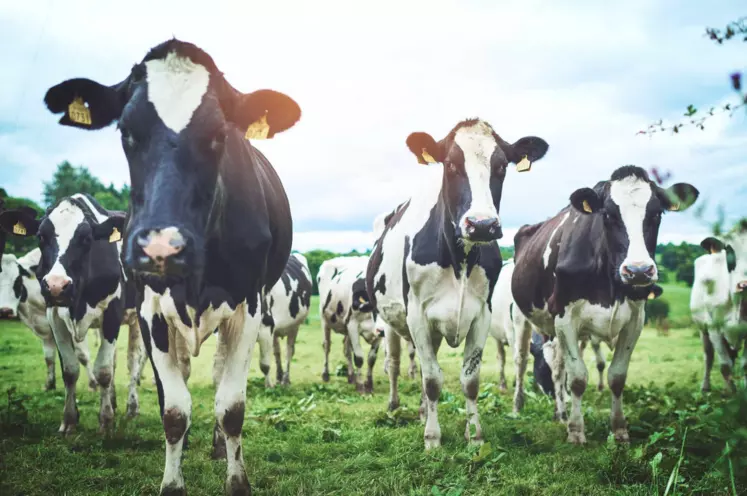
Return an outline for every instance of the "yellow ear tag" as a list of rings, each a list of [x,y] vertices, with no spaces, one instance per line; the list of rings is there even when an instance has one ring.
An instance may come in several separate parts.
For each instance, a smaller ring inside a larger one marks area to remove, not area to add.
[[[90,126],[92,123],[90,109],[86,107],[83,101],[80,97],[76,97],[73,101],[68,108],[68,114],[71,121],[76,123],[85,125]]]
[[[13,227],[13,233],[19,235],[26,235],[27,231],[24,225],[19,221]]]
[[[109,242],[112,243],[116,242],[121,240],[121,234],[115,226],[109,238]]]
[[[517,173],[518,172],[522,172],[529,171],[531,168],[531,163],[528,159],[526,154],[516,166]]]
[[[592,213],[592,209],[589,204],[587,200],[583,200],[582,206],[584,211],[588,213]]]
[[[712,247],[711,246],[710,252],[711,254],[715,254],[719,253],[720,250],[716,249],[718,248]]]
[[[366,302],[366,301],[363,297],[359,297],[359,302],[365,304]]]
[[[265,114],[259,119],[248,126],[245,136],[245,139],[253,139],[262,140],[267,139],[269,134],[270,128],[267,122],[267,115]]]
[[[421,155],[424,160],[428,163],[437,163],[437,161],[427,152],[425,148],[423,148],[422,151]]]
[[[673,211],[679,211],[680,207],[680,204],[678,203],[672,203],[668,210]]]
[[[648,299],[651,300],[655,299],[656,297],[655,293],[652,291],[651,291],[648,296]]]

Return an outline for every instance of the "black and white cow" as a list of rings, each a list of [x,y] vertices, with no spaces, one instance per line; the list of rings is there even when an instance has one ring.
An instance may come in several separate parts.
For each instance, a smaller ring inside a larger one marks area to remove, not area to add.
[[[269,348],[270,340],[276,363],[276,380],[283,385],[290,385],[290,366],[295,350],[295,342],[300,327],[306,319],[309,313],[312,288],[312,278],[305,256],[299,253],[293,253],[290,257],[281,278],[273,287],[267,297],[267,312],[263,325],[264,329],[259,332],[267,332],[271,338],[259,340],[261,357],[265,355]],[[282,363],[280,344],[280,338],[286,338],[287,344],[285,370]],[[266,377],[266,386],[272,386],[269,367],[263,371]]]
[[[427,416],[424,435],[426,449],[440,446],[441,433],[437,415],[437,405],[443,381],[443,374],[437,360],[437,353],[443,338],[453,349],[465,342],[461,382],[466,399],[467,423],[465,435],[468,441],[481,442],[482,436],[477,407],[479,374],[483,351],[490,327],[492,292],[502,266],[500,250],[494,241],[502,236],[499,214],[503,184],[509,163],[522,164],[522,169],[545,155],[548,145],[541,138],[525,137],[513,144],[506,143],[484,120],[472,119],[459,122],[439,143],[423,132],[412,133],[405,142],[421,164],[444,163],[441,173],[418,185],[412,197],[395,210],[376,244],[368,266],[367,287],[377,311],[395,332],[388,332],[388,348],[392,360],[400,351],[400,336],[414,341],[421,367],[423,394],[421,413]],[[398,408],[397,376],[390,367],[390,409]]]
[[[701,390],[705,392],[711,389],[710,376],[714,360],[714,351],[718,359],[721,371],[728,388],[734,392],[733,371],[741,344],[747,349],[747,340],[737,327],[747,323],[747,300],[743,293],[747,286],[747,225],[742,224],[724,240],[713,237],[707,237],[700,243],[706,252],[694,261],[694,279],[690,302],[691,313],[693,321],[700,329],[704,349],[705,365]],[[747,353],[742,353],[742,368],[747,372]],[[747,388],[747,375],[744,379]]]
[[[26,206],[22,206],[16,209],[10,209],[6,208],[5,201],[0,198],[0,259],[4,253],[7,236],[12,235],[27,236],[29,232],[34,233],[38,227],[38,220],[36,220],[37,213],[35,209]]]
[[[124,239],[125,267],[134,273],[138,288],[138,312],[146,347],[157,378],[159,397],[167,446],[161,493],[181,494],[185,492],[181,466],[183,440],[191,421],[191,398],[175,354],[169,352],[180,335],[191,356],[198,356],[202,342],[219,327],[214,376],[218,385],[215,398],[216,423],[228,454],[225,490],[228,494],[250,494],[250,486],[244,465],[241,441],[249,364],[260,326],[265,295],[281,276],[292,247],[292,223],[289,205],[281,181],[267,159],[247,141],[251,138],[269,138],[293,126],[300,118],[300,107],[288,96],[266,89],[245,95],[232,87],[206,52],[191,43],[171,39],[150,50],[122,81],[109,87],[87,79],[70,79],[50,89],[44,99],[51,112],[65,114],[59,123],[96,130],[117,122],[130,171],[131,197]]]
[[[41,286],[35,275],[41,256],[40,248],[35,248],[21,258],[17,258],[11,254],[2,255],[2,272],[0,272],[0,318],[6,318],[19,317],[22,322],[31,329],[42,342],[47,371],[45,390],[52,390],[56,388],[56,377],[55,366],[57,351],[52,329],[47,318],[47,306],[41,291]],[[79,341],[74,341],[76,355],[81,365],[86,368],[89,382],[89,389],[95,390],[97,385],[92,368],[87,340]]]
[[[324,337],[323,345],[325,356],[322,377],[323,381],[329,381],[329,355],[332,331],[344,336],[343,345],[345,355],[348,361],[348,383],[355,383],[359,392],[373,392],[373,369],[383,334],[377,332],[374,320],[374,313],[365,284],[365,274],[369,257],[339,257],[324,261],[318,270],[317,281],[319,292],[320,316]],[[370,345],[366,382],[362,382],[361,368],[364,362],[363,352],[360,342],[361,337]]]
[[[79,419],[75,390],[80,371],[75,343],[86,339],[89,328],[99,328],[101,340],[93,372],[101,391],[99,422],[101,432],[112,427],[116,405],[114,378],[116,342],[120,327],[125,321],[130,325],[128,363],[131,380],[127,406],[127,416],[133,416],[140,412],[136,387],[139,382],[144,358],[140,333],[134,314],[133,292],[125,290],[126,280],[120,258],[121,237],[113,237],[108,227],[111,220],[122,219],[124,213],[106,211],[88,194],[77,194],[59,200],[41,219],[36,234],[38,238],[41,255],[36,274],[46,306],[46,315],[53,332],[62,365],[66,396],[60,433],[66,434],[74,431]]]
[[[559,343],[560,379],[566,376],[572,396],[572,407],[567,428],[569,443],[585,443],[585,438],[581,399],[587,383],[587,370],[580,356],[579,339],[594,335],[609,344],[617,339],[608,379],[612,394],[611,425],[616,441],[627,442],[629,438],[622,406],[622,396],[631,356],[644,322],[644,306],[651,286],[658,278],[654,256],[661,217],[665,211],[683,211],[696,201],[699,192],[689,184],[681,183],[664,190],[649,179],[645,170],[634,166],[624,166],[613,172],[609,181],[600,181],[594,188],[581,188],[570,196],[570,205],[548,220],[535,225],[522,227],[515,237],[516,267],[512,281],[512,292],[518,308],[539,331],[548,336],[558,335]],[[560,416],[564,415],[563,385],[555,384],[556,400]],[[528,334],[532,329],[525,326],[515,332]]]

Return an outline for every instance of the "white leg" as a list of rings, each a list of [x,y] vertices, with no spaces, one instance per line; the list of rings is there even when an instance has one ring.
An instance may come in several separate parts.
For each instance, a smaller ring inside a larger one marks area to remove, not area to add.
[[[115,371],[115,366],[116,338],[112,339],[105,338],[106,331],[100,330],[100,345],[94,365],[94,373],[100,388],[99,432],[105,432],[113,427],[114,416],[116,408],[116,392],[114,383]],[[117,328],[117,334],[119,328],[118,324],[116,324]]]
[[[272,328],[263,324],[260,327],[258,338],[260,352],[259,363],[260,369],[265,378],[265,388],[273,388],[275,383],[270,373],[272,359],[273,347]]]
[[[276,381],[281,382],[283,379],[283,368],[281,352],[280,345],[280,338],[275,332],[272,337],[272,341],[273,353],[275,359],[276,369]]]
[[[496,340],[497,352],[497,363],[499,371],[499,391],[507,391],[507,385],[505,375],[505,369],[506,353],[504,344],[498,340]]]
[[[296,328],[289,330],[287,335],[286,342],[286,366],[285,371],[282,378],[282,384],[286,386],[290,384],[290,372],[291,362],[295,353],[295,343],[298,333],[299,329],[297,326]]]
[[[222,370],[215,398],[215,407],[216,419],[225,438],[227,458],[227,472],[225,491],[227,495],[251,495],[251,490],[245,469],[241,442],[246,400],[246,385],[251,357],[261,326],[261,312],[257,311],[255,316],[248,315],[245,303],[237,307],[235,318],[220,325],[222,353],[224,357]]]
[[[131,418],[139,415],[139,400],[137,388],[139,384],[146,355],[139,325],[136,318],[131,318],[129,324],[127,364],[130,379],[128,389],[128,396],[126,410],[126,416]]]
[[[388,374],[390,390],[388,409],[392,411],[400,407],[400,401],[398,393],[398,380],[400,372],[401,344],[402,338],[392,329],[386,326],[385,333],[386,347],[388,351],[389,366],[388,367]]]
[[[88,387],[89,391],[96,391],[98,384],[96,380],[93,368],[93,365],[90,358],[88,339],[87,338],[80,342],[73,340],[73,344],[78,361],[86,370],[88,378]],[[96,346],[100,343],[100,339],[95,339]],[[99,333],[91,333],[98,338]]]
[[[386,338],[384,338],[382,342],[383,346],[384,359],[383,362],[383,370],[384,374],[388,376],[389,362],[388,347]]]
[[[416,350],[413,342],[408,341],[407,343],[408,349],[408,353],[410,361],[408,372],[408,377],[411,379],[416,379],[418,371],[415,356],[416,358]]]
[[[367,358],[367,377],[364,388],[365,393],[373,394],[373,369],[377,358],[378,350],[382,340],[382,337],[376,336],[373,341]]]
[[[715,353],[718,358],[721,372],[727,387],[730,392],[736,392],[736,388],[733,379],[733,361],[722,333],[717,330],[709,330],[708,332],[710,340],[713,346]]]
[[[50,333],[42,337],[42,343],[47,371],[47,376],[45,384],[45,390],[54,390],[56,387],[55,366],[57,350],[57,347],[55,343],[53,334]]]
[[[572,312],[567,311],[563,317],[556,317],[555,324],[559,349],[555,348],[557,352],[563,352],[567,379],[570,386],[572,398],[571,411],[567,427],[568,433],[568,441],[574,444],[584,444],[586,441],[584,429],[584,422],[582,408],[582,397],[588,381],[588,373],[580,353],[577,329],[575,327],[571,316]]]
[[[52,310],[48,310],[47,314],[49,322],[52,328],[58,351],[60,355],[63,380],[65,387],[65,399],[63,411],[63,419],[58,432],[64,435],[74,432],[79,420],[79,414],[76,399],[76,386],[80,371],[80,369],[73,342],[74,340],[71,333],[64,322]]]
[[[714,349],[707,331],[706,329],[702,329],[700,333],[704,351],[704,374],[701,389],[702,392],[707,392],[711,390],[711,385],[710,378],[714,360]]]
[[[364,363],[363,352],[360,342],[360,337],[357,323],[351,320],[348,324],[348,334],[350,350],[352,353],[355,366],[355,378],[356,388],[359,392],[363,393],[365,390],[363,382],[362,368]]]
[[[611,393],[611,429],[617,442],[625,443],[629,442],[629,438],[626,421],[623,411],[623,400],[622,395],[625,385],[631,357],[643,327],[643,311],[639,311],[639,318],[635,318],[621,330],[615,348],[612,361],[608,371],[608,381]]]
[[[347,378],[349,384],[353,384],[356,382],[355,369],[353,363],[353,358],[352,347],[350,344],[350,338],[346,335],[343,339],[343,347],[344,355],[347,360]]]
[[[566,378],[563,353],[557,349],[558,342],[557,337],[555,340],[544,343],[542,347],[542,353],[545,361],[551,369],[551,376],[555,393],[555,420],[563,421],[567,421],[566,404]]]
[[[437,360],[437,352],[442,339],[440,334],[432,335],[431,331],[426,322],[422,320],[417,302],[410,300],[409,306],[411,310],[407,319],[408,326],[416,348],[421,365],[422,375],[423,400],[421,410],[425,416],[426,423],[424,433],[425,450],[441,447],[441,432],[438,417],[437,407],[443,382],[443,374]]]
[[[322,317],[323,339],[324,361],[322,376],[322,380],[325,382],[328,382],[330,378],[329,373],[329,355],[331,343],[331,330],[325,322],[324,317]]]
[[[513,354],[515,369],[515,387],[513,407],[514,413],[519,413],[523,408],[525,400],[524,379],[528,362],[529,345],[531,338],[532,325],[520,315],[517,308],[513,321],[515,333]]]
[[[596,361],[596,365],[599,375],[598,390],[601,391],[604,389],[604,371],[606,364],[605,358],[603,353],[601,350],[601,343],[597,340],[592,339],[592,348],[595,355]]]
[[[465,342],[463,364],[460,377],[463,391],[466,401],[467,422],[465,432],[465,438],[468,442],[481,444],[483,441],[477,403],[477,399],[479,392],[479,382],[482,357],[483,352],[489,332],[491,314],[486,308],[468,333]]]

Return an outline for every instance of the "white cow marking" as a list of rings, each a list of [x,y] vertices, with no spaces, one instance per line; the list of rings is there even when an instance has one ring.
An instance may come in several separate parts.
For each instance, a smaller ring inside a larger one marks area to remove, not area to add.
[[[209,83],[209,73],[205,67],[194,62],[171,51],[164,59],[155,59],[146,62],[149,101],[154,105],[157,113],[165,125],[177,133],[181,132],[189,123],[194,113],[201,103]]]
[[[54,227],[56,235],[58,247],[58,252],[57,257],[51,269],[44,279],[55,275],[65,277],[68,281],[72,281],[65,269],[60,262],[60,259],[67,250],[79,224],[85,221],[85,217],[81,209],[67,200],[64,200],[50,213],[48,218]]]
[[[629,263],[643,263],[655,265],[646,248],[643,232],[643,223],[646,212],[646,206],[651,197],[652,191],[648,182],[635,176],[629,176],[619,180],[611,181],[610,186],[610,198],[618,205],[621,217],[629,239],[628,251],[622,265],[623,266]],[[656,280],[656,275],[651,279]]]
[[[552,243],[554,236],[558,230],[565,222],[570,216],[570,212],[567,212],[561,220],[556,228],[552,232],[545,250],[543,256],[543,261],[545,269],[549,264],[549,259],[551,255],[552,251]]]

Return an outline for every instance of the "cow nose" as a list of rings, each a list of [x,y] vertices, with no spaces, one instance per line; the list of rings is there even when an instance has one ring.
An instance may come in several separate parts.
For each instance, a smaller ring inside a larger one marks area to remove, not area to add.
[[[747,291],[747,280],[745,280],[737,283],[737,287],[736,291],[739,293],[741,293]]]
[[[135,242],[132,246],[132,252],[127,258],[126,263],[130,268],[142,271],[163,273],[181,269],[184,264],[184,253],[187,243],[183,234],[174,226],[162,229],[146,229],[133,234]]]
[[[64,276],[54,275],[50,275],[52,276],[47,276],[44,280],[46,287],[50,294],[54,298],[59,298],[63,291],[69,286],[70,280]]]
[[[470,240],[477,241],[491,241],[502,238],[502,231],[499,219],[496,217],[489,217],[485,218],[477,217],[466,217],[465,222],[466,232]]]
[[[631,284],[647,284],[652,282],[656,273],[656,268],[654,264],[643,262],[636,263],[629,263],[622,266],[621,272],[624,282]]]
[[[14,312],[11,308],[3,307],[4,308],[0,308],[0,319],[5,318],[11,318],[14,316]]]

